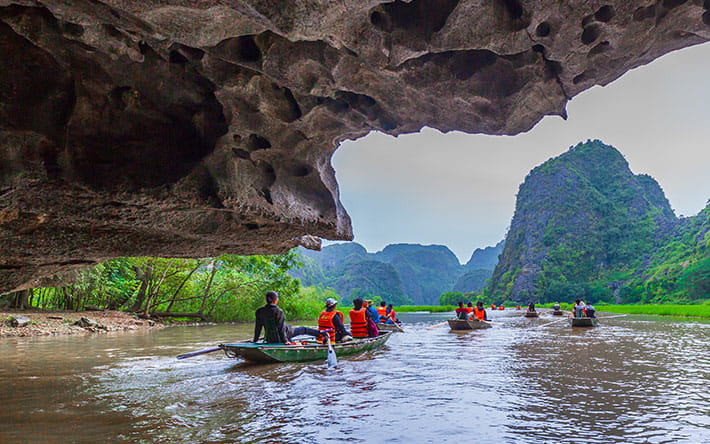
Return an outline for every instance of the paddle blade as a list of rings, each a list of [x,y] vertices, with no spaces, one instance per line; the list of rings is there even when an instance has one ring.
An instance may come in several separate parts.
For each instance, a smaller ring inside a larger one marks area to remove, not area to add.
[[[328,367],[333,367],[337,366],[338,363],[336,354],[331,344],[330,339],[328,335],[326,335],[328,343],[328,348],[327,363]]]

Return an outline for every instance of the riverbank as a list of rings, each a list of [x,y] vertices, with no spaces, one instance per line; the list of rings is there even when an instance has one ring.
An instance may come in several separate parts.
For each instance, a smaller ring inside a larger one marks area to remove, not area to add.
[[[637,305],[627,304],[621,304],[619,305],[596,305],[595,307],[598,312],[606,312],[630,314],[642,314],[666,316],[707,318],[710,318],[710,305],[705,304],[701,305],[659,304],[641,304]],[[562,310],[571,310],[573,305],[568,303],[560,303]],[[555,304],[542,304],[538,307],[551,308]]]
[[[123,331],[146,330],[165,327],[163,323],[150,320],[140,319],[129,313],[117,311],[84,311],[80,312],[66,311],[24,310],[26,311],[0,311],[0,338],[66,335]],[[28,325],[20,327],[11,326],[11,319],[22,317],[29,319]],[[87,319],[82,323],[82,318]]]

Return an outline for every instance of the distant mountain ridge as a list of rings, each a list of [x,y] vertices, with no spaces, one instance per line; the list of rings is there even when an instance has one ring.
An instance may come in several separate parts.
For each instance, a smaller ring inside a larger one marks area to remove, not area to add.
[[[477,291],[483,288],[495,265],[490,257],[500,250],[501,242],[495,246],[476,250],[466,265],[461,265],[455,255],[448,247],[440,245],[398,244],[387,245],[383,250],[375,253],[368,253],[362,245],[354,242],[328,245],[319,252],[299,248],[303,264],[303,268],[291,270],[291,274],[301,280],[304,285],[313,285],[333,288],[344,301],[348,302],[358,296],[379,296],[388,301],[397,304],[411,303],[428,305],[437,304],[441,293],[457,288],[464,292]],[[460,279],[470,272],[475,272],[477,278]],[[489,269],[471,269],[470,263]]]

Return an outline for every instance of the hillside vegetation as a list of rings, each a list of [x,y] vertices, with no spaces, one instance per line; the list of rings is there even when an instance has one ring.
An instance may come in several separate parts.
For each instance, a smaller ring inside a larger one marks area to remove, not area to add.
[[[708,254],[710,220],[708,207],[696,216],[680,220],[676,218],[661,188],[654,179],[646,175],[634,175],[622,155],[614,148],[599,141],[587,141],[533,169],[520,187],[515,212],[502,254],[485,293],[496,298],[525,302],[530,299],[543,302],[573,299],[579,297],[595,302],[676,302],[700,300],[710,295],[710,266]]]

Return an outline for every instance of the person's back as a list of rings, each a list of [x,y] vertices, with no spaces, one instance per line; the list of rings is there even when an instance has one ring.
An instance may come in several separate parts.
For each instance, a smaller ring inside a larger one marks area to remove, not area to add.
[[[474,312],[474,308],[472,302],[468,302],[467,307],[468,314],[472,314]]]
[[[474,318],[479,320],[480,321],[486,320],[486,313],[482,303],[479,303],[473,310],[473,316]]]
[[[267,343],[284,343],[289,342],[284,327],[284,312],[277,306],[278,296],[275,292],[266,292],[266,305],[256,310],[255,316],[256,320],[255,325],[255,332],[253,340],[255,342],[259,340],[261,329],[264,328],[264,338]]]
[[[364,338],[369,336],[368,331],[366,310],[363,306],[363,300],[359,298],[353,299],[354,308],[349,313],[352,336],[355,338]]]
[[[589,304],[587,304],[584,309],[584,310],[586,317],[593,318],[595,318],[595,309],[593,305]]]
[[[535,312],[535,304],[532,302],[530,302],[528,306],[528,311],[531,312]]]
[[[379,314],[377,308],[373,306],[371,301],[370,301],[367,309],[370,313],[372,319],[374,323],[380,322],[379,321]]]
[[[463,302],[459,301],[461,302],[458,302],[458,308],[456,308],[455,312],[458,319],[467,319],[468,311],[466,307],[465,308]]]
[[[380,306],[377,309],[379,319],[378,322],[385,323],[387,320],[387,313],[386,302],[382,302]]]
[[[585,305],[578,299],[579,300],[575,300],[574,313],[575,317],[583,317]]]

